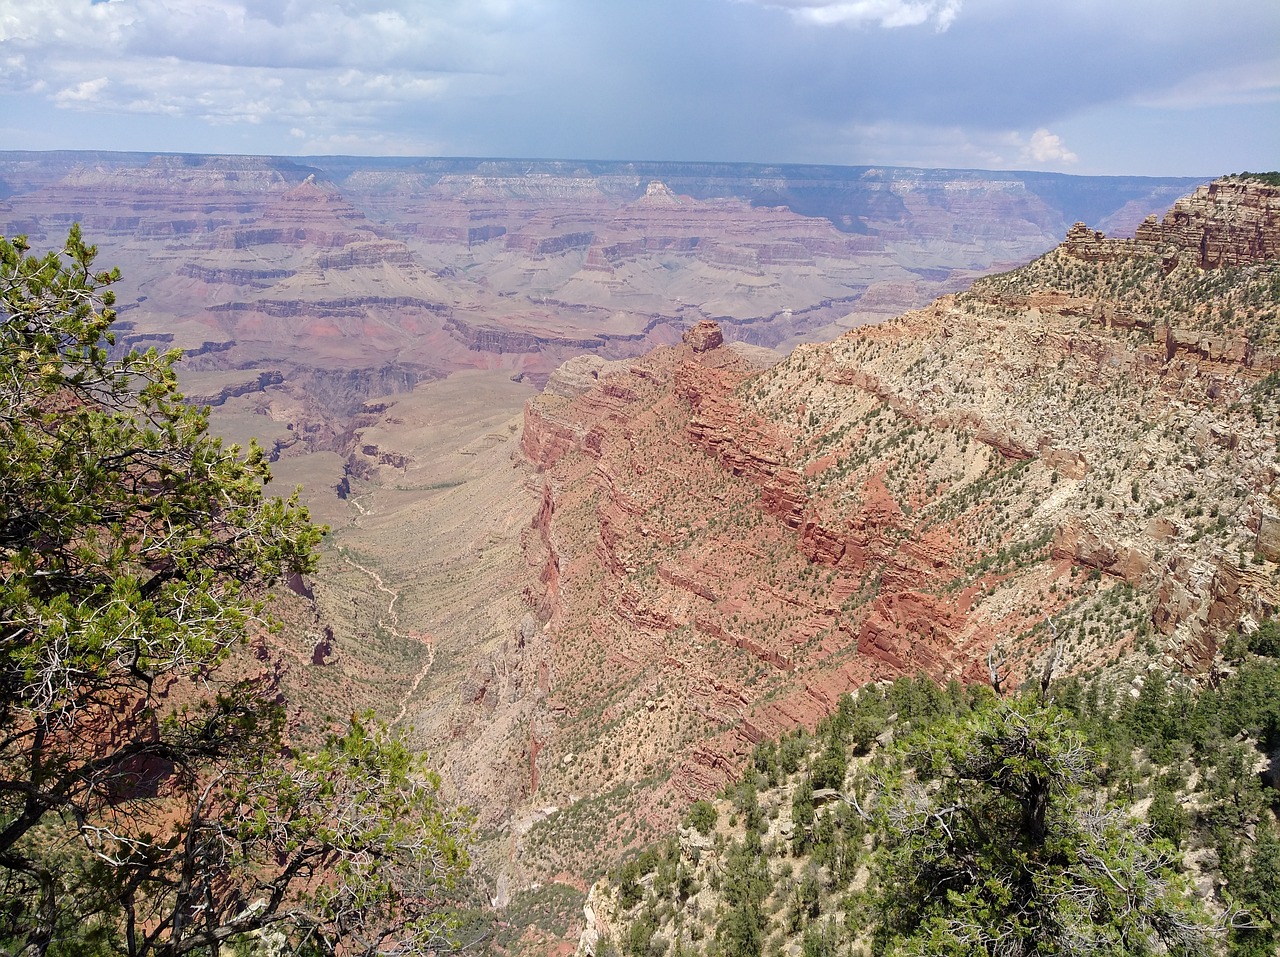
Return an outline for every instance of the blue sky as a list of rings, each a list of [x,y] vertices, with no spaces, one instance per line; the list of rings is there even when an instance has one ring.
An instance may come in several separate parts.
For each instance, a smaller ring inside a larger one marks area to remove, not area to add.
[[[1273,0],[517,0],[0,0],[0,149],[112,149],[281,154],[447,155],[1040,169],[1093,174],[1203,175],[1280,167],[1280,2]]]

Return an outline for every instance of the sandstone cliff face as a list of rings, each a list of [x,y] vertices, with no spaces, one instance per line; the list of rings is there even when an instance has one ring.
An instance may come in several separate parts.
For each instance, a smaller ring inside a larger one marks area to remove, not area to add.
[[[1021,270],[978,282],[970,292],[825,344],[802,346],[770,370],[755,369],[709,326],[607,375],[577,398],[544,395],[528,405],[521,449],[539,471],[545,494],[531,561],[554,550],[555,592],[544,603],[553,654],[548,683],[555,730],[541,742],[539,789],[553,804],[582,788],[608,791],[632,782],[625,805],[637,820],[659,821],[682,801],[722,785],[752,742],[817,718],[844,689],[919,670],[939,679],[988,680],[989,654],[1008,684],[1038,674],[1056,634],[1061,670],[1142,668],[1153,655],[1194,675],[1209,669],[1220,637],[1280,608],[1276,510],[1280,263],[1267,257],[1278,199],[1270,186],[1226,182],[1178,203],[1161,226],[1120,244],[1076,227],[1062,247]]]
[[[1280,187],[1259,179],[1228,177],[1199,187],[1194,194],[1179,201],[1160,221],[1151,215],[1136,228],[1133,240],[1110,239],[1078,222],[1069,232],[1062,248],[1075,258],[1105,262],[1126,257],[1159,257],[1165,269],[1172,269],[1181,258],[1205,270],[1241,266],[1280,258]]]

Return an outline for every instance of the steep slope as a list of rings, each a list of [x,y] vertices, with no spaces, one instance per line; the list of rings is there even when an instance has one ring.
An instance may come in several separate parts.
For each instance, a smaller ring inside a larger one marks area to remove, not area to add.
[[[801,346],[786,360],[762,372],[706,322],[679,344],[618,367],[597,369],[595,384],[578,398],[544,394],[527,407],[522,449],[542,474],[543,498],[531,544],[544,584],[540,606],[552,650],[545,713],[533,729],[532,789],[559,812],[523,838],[519,855],[532,872],[587,866],[677,815],[682,805],[726,783],[754,742],[827,714],[840,693],[870,681],[920,671],[940,680],[988,681],[993,670],[1006,687],[1037,677],[1053,646],[1059,673],[1144,666],[1153,659],[1196,675],[1210,667],[1218,641],[1280,607],[1275,428],[1280,395],[1280,267],[1275,258],[1280,191],[1262,181],[1226,179],[1202,188],[1128,240],[1111,240],[1078,225],[1059,248],[1021,270],[980,281],[968,292],[826,344]],[[608,817],[593,803],[603,794],[611,803]]]
[[[1233,642],[1231,674],[1194,692],[1185,677],[1149,669],[1139,690],[1071,679],[999,702],[989,688],[906,678],[857,690],[810,736],[803,731],[757,745],[738,782],[714,799],[695,803],[676,834],[626,859],[588,893],[577,954],[626,955],[787,953],[826,957],[842,954],[963,952],[953,933],[977,953],[1085,952],[1100,952],[1270,955],[1280,946],[1280,827],[1276,818],[1277,775],[1252,773],[1280,738],[1280,710],[1267,691],[1280,682],[1279,630],[1273,620],[1246,642]],[[1044,831],[1031,826],[1035,778],[1021,777],[1031,750],[1033,767],[1057,784],[1044,799]],[[1099,902],[1125,887],[1141,907],[1111,907]]]

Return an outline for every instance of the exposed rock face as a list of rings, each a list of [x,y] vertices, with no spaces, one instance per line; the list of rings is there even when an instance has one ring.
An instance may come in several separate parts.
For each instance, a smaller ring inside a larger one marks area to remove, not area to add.
[[[539,471],[544,495],[528,560],[555,568],[544,605],[553,652],[548,699],[556,725],[539,738],[540,792],[553,802],[588,778],[602,791],[640,776],[652,781],[652,796],[632,793],[629,806],[641,819],[661,819],[664,793],[699,796],[725,783],[753,742],[829,711],[839,693],[871,680],[922,671],[940,680],[986,681],[988,652],[997,647],[1007,687],[1039,671],[1056,630],[1062,669],[1140,667],[1154,655],[1195,675],[1208,666],[1220,635],[1280,608],[1274,491],[1280,391],[1272,374],[1280,354],[1279,262],[1253,255],[1268,234],[1222,228],[1218,223],[1267,222],[1271,188],[1207,189],[1175,207],[1159,240],[1117,241],[1074,227],[1061,248],[1022,270],[981,281],[967,293],[826,344],[803,346],[768,371],[750,365],[710,324],[694,327],[681,342],[611,371],[575,398],[545,395],[529,403],[521,449]],[[1198,248],[1235,269],[1205,272]],[[573,786],[560,756],[572,740]]]
[[[600,378],[625,369],[629,363],[617,361],[609,361],[594,355],[581,355],[567,361],[551,374],[543,391],[548,395],[571,397],[582,394],[592,388],[599,382]]]
[[[695,353],[702,353],[718,347],[723,344],[724,338],[718,323],[707,320],[700,322],[684,334],[683,341],[690,346]]]
[[[1150,218],[1138,229],[1134,240],[1155,249],[1168,245],[1193,254],[1198,265],[1206,269],[1242,265],[1280,258],[1280,187],[1248,179],[1229,178],[1201,186],[1194,195],[1177,203],[1157,226]]]
[[[1256,544],[1257,551],[1270,561],[1280,561],[1280,514],[1265,508],[1260,513]]]
[[[680,205],[680,200],[669,187],[657,180],[648,184],[644,196],[637,200],[637,205],[654,206],[673,206]]]
[[[1205,270],[1244,265],[1280,258],[1280,187],[1254,179],[1230,177],[1201,186],[1193,195],[1177,201],[1160,222],[1152,215],[1139,225],[1132,240],[1111,239],[1079,222],[1071,227],[1063,247],[1072,257],[1094,261],[1158,256],[1167,270],[1181,257]]]
[[[395,391],[466,369],[500,369],[538,387],[565,361],[583,352],[618,361],[677,341],[684,330],[715,317],[739,340],[766,347],[833,335],[857,323],[887,318],[998,265],[1046,250],[1063,227],[1075,181],[1024,180],[1008,174],[611,163],[574,164],[452,160],[316,160],[310,164],[272,158],[90,153],[0,153],[0,234],[27,233],[35,248],[57,246],[74,220],[102,250],[102,263],[121,266],[120,312],[133,328],[127,344],[177,346],[199,360],[179,367],[187,391],[230,411],[250,407],[288,430],[274,439],[282,456],[333,450],[346,457],[347,417],[378,392],[352,392],[359,383]],[[1069,205],[1144,214],[1162,210],[1182,184],[1118,179],[1089,183],[1090,203]],[[413,370],[411,377],[362,374],[385,368]]]
[[[279,371],[274,370],[255,374],[250,374],[238,381],[234,381],[224,385],[215,393],[205,395],[189,394],[186,399],[195,406],[219,406],[232,398],[262,391],[268,387],[281,384],[283,377]]]

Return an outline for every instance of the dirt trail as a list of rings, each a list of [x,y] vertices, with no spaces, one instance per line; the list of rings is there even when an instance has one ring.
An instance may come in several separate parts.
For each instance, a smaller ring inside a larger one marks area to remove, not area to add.
[[[423,665],[413,679],[409,687],[401,697],[398,712],[389,724],[396,725],[406,717],[408,704],[429,672],[434,662],[435,652],[434,642],[425,636],[408,634],[398,630],[399,618],[395,606],[400,597],[398,592],[388,587],[377,573],[356,561],[340,550],[339,555],[345,563],[367,576],[372,580],[377,590],[389,597],[385,618],[380,617],[378,621],[379,625],[397,638],[425,645],[427,656]]]
[[[416,692],[421,683],[425,678],[433,665],[435,654],[435,648],[433,643],[427,643],[427,658],[419,672],[414,678],[409,688],[402,697],[399,710],[391,724],[398,724],[406,717],[408,702]]]

